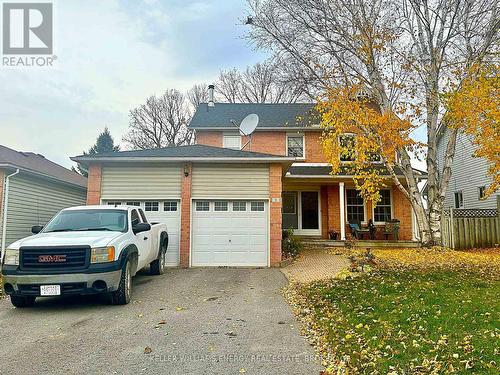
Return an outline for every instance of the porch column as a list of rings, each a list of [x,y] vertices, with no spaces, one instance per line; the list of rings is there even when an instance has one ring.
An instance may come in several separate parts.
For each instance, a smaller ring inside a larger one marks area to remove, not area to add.
[[[346,239],[345,228],[345,195],[344,182],[339,182],[339,192],[340,212],[340,228],[341,240],[345,240]]]

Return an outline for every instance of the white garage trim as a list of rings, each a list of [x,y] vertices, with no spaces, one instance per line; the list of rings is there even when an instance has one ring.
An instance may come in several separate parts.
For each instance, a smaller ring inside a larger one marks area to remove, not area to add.
[[[243,201],[247,202],[247,208],[245,212],[251,212],[251,202],[263,202],[264,204],[265,217],[266,221],[265,226],[265,231],[266,239],[265,244],[266,258],[265,263],[245,264],[240,263],[238,264],[213,264],[213,266],[246,267],[270,267],[270,214],[271,208],[269,199],[250,199],[247,197],[222,199],[218,197],[213,199],[205,198],[201,199],[197,198],[191,198],[190,213],[191,211],[190,220],[190,229],[189,264],[190,267],[203,266],[210,266],[205,264],[199,265],[193,262],[195,250],[195,243],[194,239],[196,228],[194,227],[195,221],[194,223],[196,212],[196,201],[209,201],[209,213],[213,214],[215,202],[219,202],[223,201],[228,203],[229,208],[227,212],[233,212],[232,202],[239,201]],[[260,211],[252,211],[255,212],[262,212]]]

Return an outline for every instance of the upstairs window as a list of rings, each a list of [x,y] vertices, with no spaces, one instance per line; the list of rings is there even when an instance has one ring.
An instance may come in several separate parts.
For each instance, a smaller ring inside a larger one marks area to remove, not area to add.
[[[454,198],[455,208],[463,208],[464,204],[463,198],[463,194],[462,191],[458,191],[454,193]]]
[[[288,136],[287,139],[287,156],[294,157],[303,158],[305,153],[304,152],[304,138],[302,135],[294,136],[296,135],[292,136]]]
[[[223,138],[223,147],[226,148],[238,150],[242,149],[241,148],[241,137],[238,133],[238,135],[234,134],[235,135],[224,135]]]
[[[351,134],[344,134],[339,137],[339,144],[341,148],[340,157],[340,161],[345,162],[347,162],[354,161],[355,157],[355,135]]]
[[[385,222],[390,221],[392,217],[392,213],[391,192],[390,190],[380,190],[381,199],[374,209],[374,222]]]

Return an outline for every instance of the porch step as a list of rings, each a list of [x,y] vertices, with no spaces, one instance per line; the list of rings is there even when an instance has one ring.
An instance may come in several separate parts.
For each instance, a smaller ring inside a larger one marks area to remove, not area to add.
[[[358,240],[353,243],[354,247],[363,248],[416,248],[420,247],[420,242],[416,241],[398,240],[399,241],[371,240]],[[308,246],[323,247],[344,247],[347,241],[318,239],[319,238],[309,238],[301,237],[302,241],[304,245]]]

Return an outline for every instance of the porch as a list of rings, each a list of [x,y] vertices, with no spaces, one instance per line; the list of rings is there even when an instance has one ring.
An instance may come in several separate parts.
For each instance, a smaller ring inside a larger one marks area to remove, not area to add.
[[[321,243],[330,246],[344,246],[345,241],[352,239],[353,224],[357,224],[360,230],[356,232],[356,242],[362,243],[372,247],[411,246],[416,241],[414,217],[410,203],[399,189],[394,185],[389,185],[381,191],[382,199],[375,208],[370,202],[365,202],[356,189],[352,180],[346,176],[340,177],[328,175],[324,176],[299,176],[288,173],[283,179],[282,194],[283,207],[282,212],[282,229],[293,229],[296,235],[313,241],[321,239]],[[400,221],[397,233],[388,230],[388,223],[395,219]],[[367,228],[369,223],[375,224],[370,234]]]
[[[369,248],[373,249],[378,248],[420,248],[420,242],[411,240],[356,240],[353,245],[354,247],[359,248]],[[348,240],[330,240],[319,237],[303,236],[299,236],[303,243],[306,247],[321,248],[333,248],[337,247],[344,248],[348,242]]]

